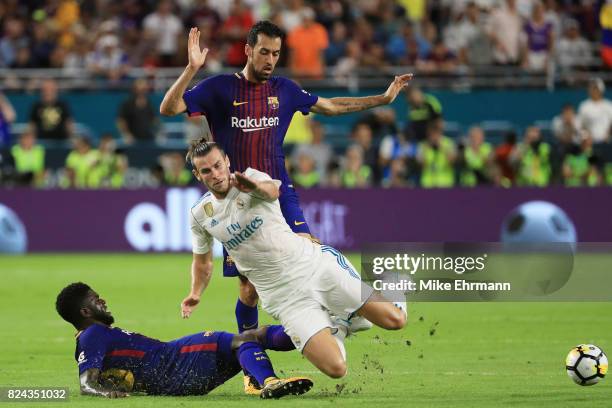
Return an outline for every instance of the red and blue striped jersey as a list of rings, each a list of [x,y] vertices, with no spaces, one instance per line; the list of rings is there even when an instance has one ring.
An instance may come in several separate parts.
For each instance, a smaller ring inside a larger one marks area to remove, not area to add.
[[[97,368],[104,374],[119,370],[131,372],[138,391],[143,391],[149,394],[176,395],[200,395],[208,392],[236,374],[239,370],[239,364],[231,352],[231,334],[220,332],[207,332],[199,333],[168,342],[164,342],[118,328],[113,328],[100,324],[94,324],[78,334],[75,355],[80,375],[91,368]],[[219,369],[225,366],[236,367],[230,373]]]
[[[303,90],[294,82],[286,78],[273,76],[263,84],[258,84],[248,81],[242,73],[216,75],[203,80],[183,95],[189,116],[205,115],[214,139],[225,151],[230,159],[232,170],[241,172],[250,167],[268,174],[275,179],[281,180],[285,188],[291,183],[285,168],[285,159],[282,147],[287,129],[295,112],[299,111],[304,115],[308,114],[310,109],[317,101],[318,97]]]

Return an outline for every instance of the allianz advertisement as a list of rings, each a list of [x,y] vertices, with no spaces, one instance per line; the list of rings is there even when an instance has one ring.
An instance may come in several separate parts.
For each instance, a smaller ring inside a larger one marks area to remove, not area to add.
[[[360,251],[365,244],[391,242],[496,242],[500,240],[503,220],[523,203],[534,200],[545,200],[560,207],[573,222],[580,242],[612,242],[612,216],[609,209],[612,202],[612,188],[592,188],[582,192],[572,188],[553,187],[544,189],[498,189],[486,188],[464,189],[356,189],[350,190],[316,189],[299,191],[301,206],[312,233],[324,243],[342,250]],[[189,212],[202,193],[198,188],[182,189],[99,191],[0,189],[0,249],[4,252],[187,252],[192,249],[188,218]]]
[[[162,190],[124,191],[34,191],[18,190],[12,191],[0,190],[0,252],[7,253],[71,251],[100,251],[179,252],[191,250],[191,235],[188,216],[191,208],[198,200],[202,193],[198,188],[176,189]],[[349,247],[354,243],[346,228],[346,221],[349,211],[347,205],[327,200],[305,202],[302,207],[312,233],[325,242],[341,248]],[[221,246],[217,243],[215,249],[216,254],[221,254]]]

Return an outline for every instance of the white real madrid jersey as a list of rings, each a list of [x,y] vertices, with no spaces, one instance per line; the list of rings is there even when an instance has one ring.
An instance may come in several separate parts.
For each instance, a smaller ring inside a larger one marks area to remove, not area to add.
[[[190,211],[190,219],[194,253],[203,254],[212,250],[213,237],[220,241],[229,253],[241,274],[248,278],[255,286],[264,304],[271,299],[271,295],[287,297],[310,277],[320,257],[321,251],[308,239],[295,234],[287,224],[282,214],[279,201],[268,202],[251,193],[244,193],[232,186],[225,199],[217,199],[211,192],[207,192]],[[272,180],[269,175],[249,167],[243,174],[256,181]],[[279,186],[281,181],[274,180]]]

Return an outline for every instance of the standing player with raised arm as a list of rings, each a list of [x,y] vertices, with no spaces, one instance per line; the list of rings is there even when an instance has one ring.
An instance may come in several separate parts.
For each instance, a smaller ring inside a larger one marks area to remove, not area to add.
[[[245,49],[247,64],[240,73],[210,76],[189,90],[186,89],[205,62],[208,49],[201,49],[199,42],[200,31],[195,28],[190,29],[188,44],[188,66],[166,93],[160,107],[161,115],[174,115],[186,112],[191,116],[205,115],[214,139],[232,159],[233,171],[244,171],[250,167],[266,173],[282,182],[279,201],[282,213],[294,233],[310,236],[310,231],[299,205],[299,200],[286,171],[282,145],[288,127],[295,112],[299,111],[305,115],[311,112],[327,115],[337,115],[365,110],[374,107],[391,103],[402,89],[412,78],[412,74],[396,76],[384,94],[364,97],[340,97],[328,99],[311,95],[289,79],[272,75],[280,54],[282,41],[282,31],[269,21],[262,21],[255,24],[249,32]],[[240,290],[236,308],[236,315],[239,331],[257,327],[258,323],[257,303],[258,296],[252,285],[241,276],[225,250],[223,276],[240,276]],[[192,265],[192,274],[199,274],[207,268],[206,260],[194,253]],[[199,302],[199,295],[193,291],[184,302],[193,306]]]

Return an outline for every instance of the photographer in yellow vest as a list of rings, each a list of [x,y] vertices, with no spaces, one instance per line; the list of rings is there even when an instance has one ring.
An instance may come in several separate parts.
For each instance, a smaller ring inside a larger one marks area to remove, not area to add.
[[[543,187],[548,185],[551,177],[551,171],[550,156],[551,152],[550,145],[542,141],[540,130],[537,126],[531,126],[526,130],[523,142],[517,148],[513,154],[513,162],[518,165],[518,184],[524,186],[532,186]]]
[[[417,155],[417,160],[421,166],[421,186],[425,188],[448,187],[453,187],[455,184],[455,176],[453,166],[457,156],[455,144],[451,139],[443,135],[444,127],[442,119],[438,119],[431,122],[428,127],[428,135],[427,140],[420,143]]]
[[[484,184],[490,184],[491,178],[491,169],[493,157],[493,150],[490,144],[485,141],[485,135],[483,129],[475,125],[469,130],[467,143],[463,151],[462,159],[463,167],[461,174],[461,185],[471,187]]]
[[[14,160],[17,184],[22,185],[41,186],[44,180],[45,174],[45,148],[37,143],[36,135],[33,130],[29,129],[22,133],[17,144],[11,148],[11,154]]]

